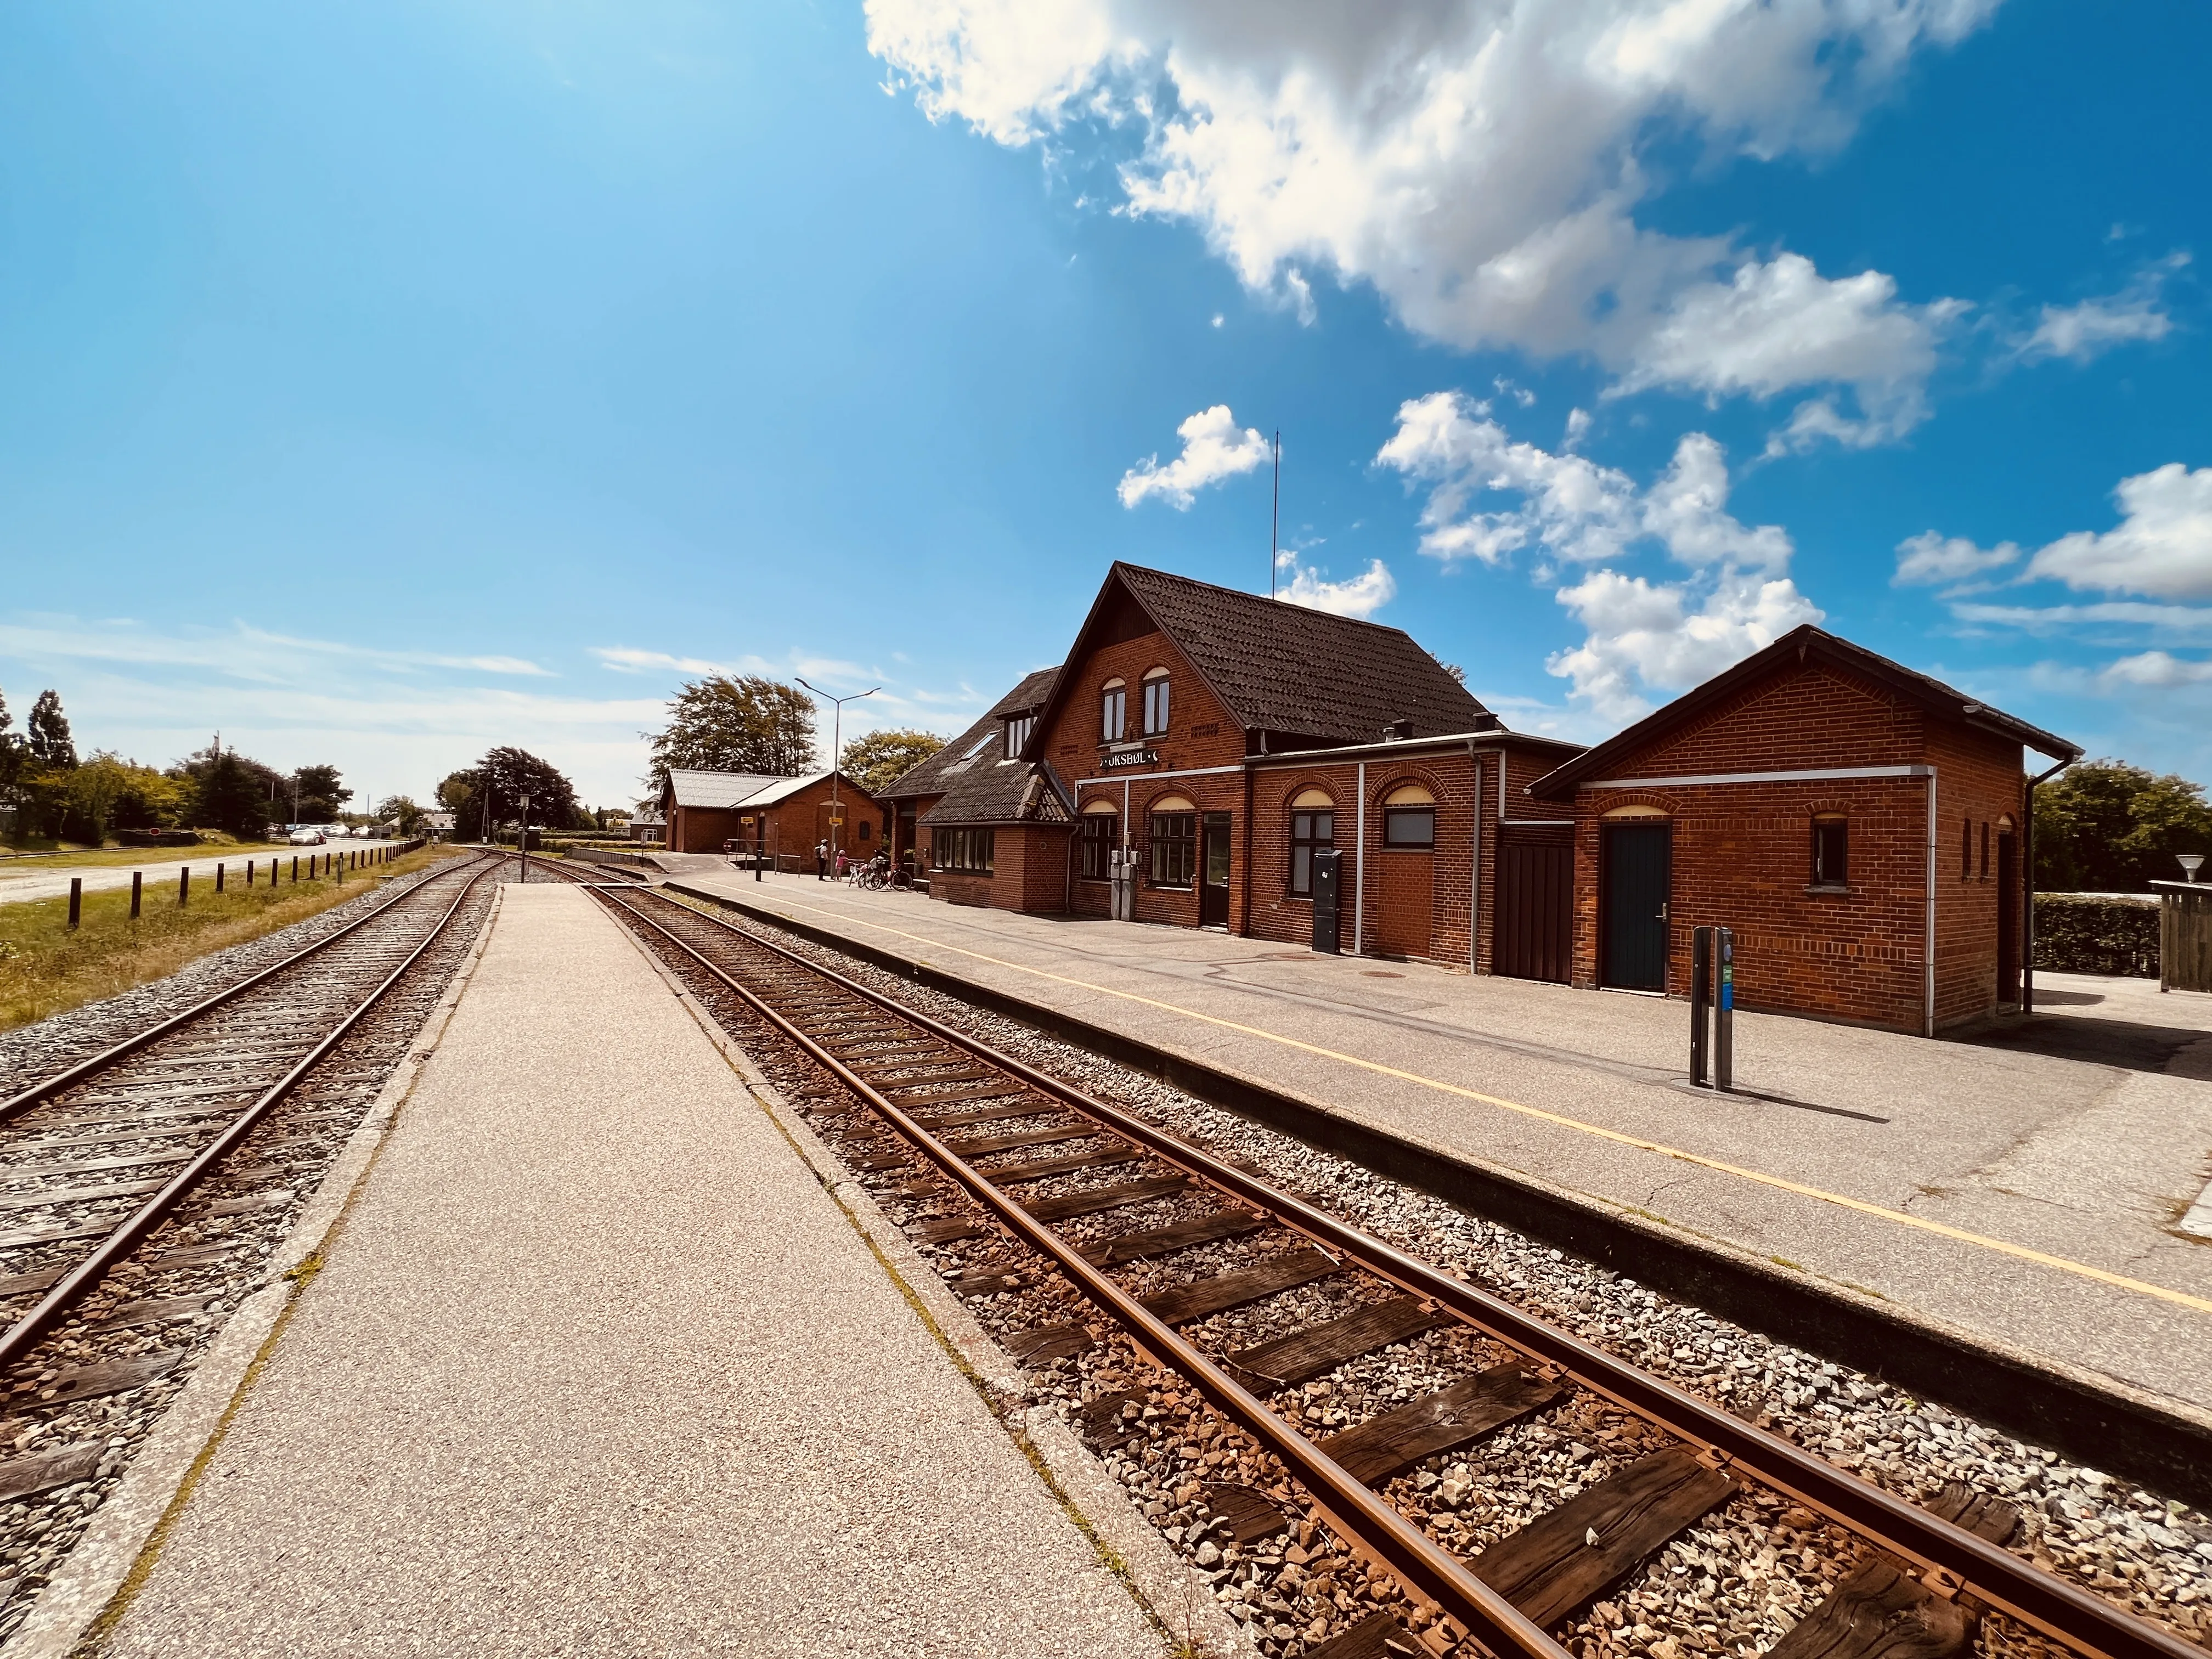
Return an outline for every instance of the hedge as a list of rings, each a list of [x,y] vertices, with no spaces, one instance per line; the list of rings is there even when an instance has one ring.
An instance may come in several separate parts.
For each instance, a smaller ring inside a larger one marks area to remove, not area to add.
[[[2159,971],[2160,906],[2155,898],[2061,893],[2038,893],[2035,896],[2034,964],[2037,969],[2098,975],[2156,977]]]

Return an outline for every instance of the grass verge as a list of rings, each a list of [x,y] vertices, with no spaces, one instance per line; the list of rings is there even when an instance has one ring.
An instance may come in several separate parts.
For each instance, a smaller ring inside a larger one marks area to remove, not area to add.
[[[343,882],[331,875],[272,885],[264,879],[248,889],[234,869],[225,893],[215,894],[211,881],[194,881],[189,906],[177,906],[174,884],[149,889],[140,918],[131,919],[128,889],[85,893],[80,928],[67,928],[67,897],[0,904],[0,1031],[13,1030],[176,972],[200,957],[271,933],[443,858],[460,855],[462,849],[434,846],[410,854],[392,865],[349,872]]]

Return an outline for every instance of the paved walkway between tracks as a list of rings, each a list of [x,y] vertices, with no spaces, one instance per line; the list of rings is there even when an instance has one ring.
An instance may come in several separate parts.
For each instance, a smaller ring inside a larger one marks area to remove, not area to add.
[[[110,1656],[652,1655],[1159,1656],[1155,1631],[915,1314],[869,1248],[662,981],[584,891],[551,884],[507,888],[488,950],[317,1277],[307,1288],[104,1651]]]
[[[1935,1041],[1778,1017],[1736,1016],[1735,1095],[1721,1097],[1687,1086],[1687,1006],[1678,1001],[1456,974],[1419,964],[1340,957],[1221,933],[954,907],[915,895],[690,866],[671,879],[769,908],[1260,1082],[1388,1133],[1526,1177],[1880,1297],[1971,1334],[2212,1409],[2212,1248],[2181,1227],[2212,1166],[2212,998],[2159,994],[2149,981],[2039,975],[2039,1017],[1977,1042]]]
[[[385,840],[345,838],[320,846],[256,852],[250,855],[234,851],[222,854],[174,856],[175,849],[148,849],[148,857],[139,863],[39,869],[34,863],[0,867],[0,903],[67,896],[72,878],[80,879],[85,892],[129,889],[134,872],[142,874],[150,900],[166,891],[173,903],[180,868],[189,864],[196,889],[207,883],[210,891],[218,864],[227,866],[227,881],[245,882],[245,865],[254,863],[260,879],[265,879],[270,859],[278,860],[281,870],[289,871],[295,854],[302,860],[364,851],[397,844]]]

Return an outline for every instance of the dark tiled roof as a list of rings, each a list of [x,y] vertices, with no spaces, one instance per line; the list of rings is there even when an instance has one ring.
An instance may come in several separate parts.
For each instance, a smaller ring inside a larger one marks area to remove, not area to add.
[[[1439,662],[1401,629],[1345,617],[1117,562],[1108,580],[1120,579],[1188,658],[1243,727],[1339,744],[1373,742],[1395,721],[1409,720],[1415,738],[1483,730],[1497,725],[1495,719]]]
[[[874,795],[878,800],[908,799],[946,792],[962,773],[989,764],[997,758],[1006,715],[1040,707],[1048,697],[1059,670],[1057,666],[1031,672],[978,720],[936,754],[914,766]],[[976,754],[978,744],[989,745]]]
[[[1813,625],[1805,624],[1528,786],[1528,793],[1541,799],[1570,796],[1578,783],[1617,775],[1616,765],[1710,710],[1794,657],[1802,661],[1813,659],[1882,685],[1942,717],[1969,722],[2056,759],[2078,759],[2083,750],[2077,745],[1988,706],[1948,685]]]
[[[991,708],[987,717],[1002,719],[1010,714],[1041,708],[1048,700],[1060,671],[1059,665],[1050,668],[1036,671],[1025,677],[1013,690]]]
[[[1066,822],[1070,815],[1067,793],[1047,765],[1000,761],[996,740],[969,771],[952,778],[944,797],[919,820],[924,827],[955,824],[996,824],[1022,822]]]

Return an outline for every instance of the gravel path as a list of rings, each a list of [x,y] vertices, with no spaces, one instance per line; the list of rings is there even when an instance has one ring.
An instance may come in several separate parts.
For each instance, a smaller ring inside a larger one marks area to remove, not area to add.
[[[114,1655],[646,1654],[1157,1656],[1163,1643],[927,1331],[863,1241],[694,1022],[585,893],[538,884],[507,890],[492,941],[322,1268],[106,1650]]]

